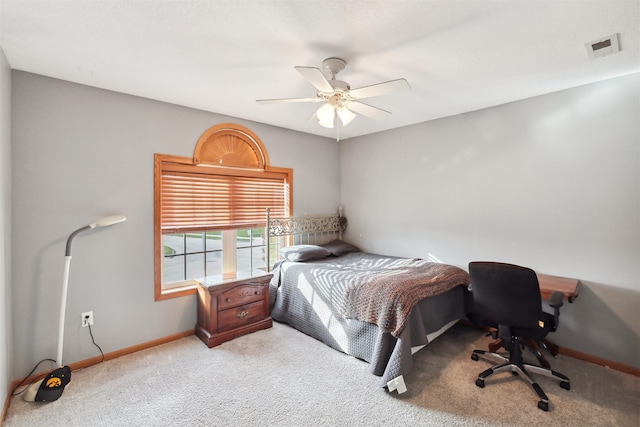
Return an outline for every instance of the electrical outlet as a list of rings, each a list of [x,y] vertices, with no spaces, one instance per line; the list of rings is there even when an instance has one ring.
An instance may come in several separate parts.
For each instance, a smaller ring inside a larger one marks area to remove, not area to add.
[[[84,327],[94,324],[93,311],[88,311],[90,312],[86,312],[82,313],[81,317],[82,323],[81,323],[83,328]]]

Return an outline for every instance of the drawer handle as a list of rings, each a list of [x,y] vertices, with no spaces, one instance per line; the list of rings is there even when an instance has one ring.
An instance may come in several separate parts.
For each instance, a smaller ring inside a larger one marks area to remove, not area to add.
[[[233,300],[230,298],[226,298],[226,302],[230,302]]]
[[[237,314],[238,319],[239,318],[242,319],[246,318],[249,314],[249,312],[247,311],[243,311]]]

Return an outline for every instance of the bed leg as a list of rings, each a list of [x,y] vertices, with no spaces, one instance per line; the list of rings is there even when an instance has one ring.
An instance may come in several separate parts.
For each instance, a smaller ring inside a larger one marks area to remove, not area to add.
[[[401,394],[407,391],[407,389],[402,375],[400,375],[387,383],[388,391],[391,392],[395,390],[397,390],[397,394]]]

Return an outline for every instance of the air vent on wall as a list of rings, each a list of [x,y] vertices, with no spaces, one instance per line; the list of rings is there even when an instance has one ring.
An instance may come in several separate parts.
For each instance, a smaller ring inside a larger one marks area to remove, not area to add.
[[[585,44],[589,57],[593,59],[594,58],[600,57],[614,53],[619,52],[618,34],[616,33],[605,38],[592,42]]]

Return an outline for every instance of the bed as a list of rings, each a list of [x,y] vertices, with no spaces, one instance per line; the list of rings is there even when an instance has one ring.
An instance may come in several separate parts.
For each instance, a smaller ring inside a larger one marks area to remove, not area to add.
[[[272,267],[273,277],[270,284],[270,303],[271,317],[323,342],[332,348],[368,362],[372,374],[381,377],[380,386],[399,393],[406,391],[404,380],[413,367],[413,354],[465,316],[464,302],[469,279],[468,273],[458,267],[416,259],[402,258],[366,253],[342,239],[347,223],[346,218],[339,214],[334,216],[295,218],[271,218],[267,212],[268,255],[266,264]]]

